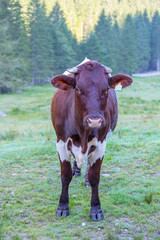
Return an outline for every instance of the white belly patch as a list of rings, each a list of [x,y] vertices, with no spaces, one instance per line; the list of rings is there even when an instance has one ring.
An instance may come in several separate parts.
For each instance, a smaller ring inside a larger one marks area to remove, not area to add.
[[[70,138],[65,142],[64,143],[61,139],[58,143],[57,141],[57,150],[59,154],[60,158],[60,159],[62,162],[66,160],[66,161],[70,161],[71,155],[71,153],[72,152],[76,160],[78,168],[81,168],[85,162],[88,158],[91,166],[100,158],[101,160],[104,155],[106,147],[106,141],[111,134],[113,132],[110,130],[106,138],[103,142],[98,141],[97,138],[93,138],[88,144],[86,153],[82,153],[82,149],[81,146],[78,147],[74,145],[72,139]],[[70,140],[72,143],[71,152],[69,151],[67,147]],[[91,146],[95,146],[96,147],[94,151],[89,154],[88,155]]]

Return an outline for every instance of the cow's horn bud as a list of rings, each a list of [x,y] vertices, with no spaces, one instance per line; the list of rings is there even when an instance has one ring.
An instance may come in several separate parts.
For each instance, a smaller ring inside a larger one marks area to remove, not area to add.
[[[112,74],[112,69],[106,66],[104,66],[106,71],[106,73],[110,74],[111,72]]]
[[[74,74],[78,72],[78,68],[76,67],[71,68],[67,69],[67,70],[69,73],[73,73]]]

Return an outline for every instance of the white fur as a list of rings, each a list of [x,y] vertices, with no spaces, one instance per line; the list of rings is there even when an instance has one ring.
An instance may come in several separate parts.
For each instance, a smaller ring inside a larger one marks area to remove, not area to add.
[[[98,146],[98,142],[96,138],[94,138],[89,142],[88,143],[86,154],[85,152],[83,155],[81,146],[78,147],[73,144],[72,145],[72,153],[73,153],[75,157],[77,162],[77,165],[80,169],[82,166],[85,162],[85,160],[87,160],[89,156],[88,157],[88,152],[91,146],[93,145],[97,147]]]
[[[102,158],[104,155],[106,147],[106,141],[105,139],[102,143],[99,141],[97,141],[97,143],[96,147],[97,147],[94,152],[91,153],[89,157],[90,165],[92,166],[98,159],[102,159]]]
[[[57,141],[57,145],[56,143],[58,154],[59,152],[60,159],[62,162],[66,160],[66,161],[70,161],[71,155],[72,154],[68,151],[67,146],[67,144],[61,140],[58,142]]]
[[[115,90],[121,90],[122,88],[122,86],[120,82],[116,85]]]
[[[72,152],[77,162],[77,165],[80,169],[82,166],[89,157],[90,164],[91,166],[100,158],[101,160],[104,155],[106,147],[106,142],[112,133],[111,128],[107,135],[105,140],[101,143],[100,141],[97,141],[97,138],[93,138],[88,144],[86,153],[84,153],[83,155],[81,146],[78,147],[74,145],[72,139],[70,138],[65,142],[64,143],[61,139],[58,143],[57,141],[57,150],[59,154],[60,158],[60,159],[62,162],[66,160],[66,161],[70,161],[71,155],[70,151],[68,151],[67,147],[69,139],[72,143]],[[95,146],[96,146],[96,148],[93,152],[88,155],[89,150],[92,145]]]

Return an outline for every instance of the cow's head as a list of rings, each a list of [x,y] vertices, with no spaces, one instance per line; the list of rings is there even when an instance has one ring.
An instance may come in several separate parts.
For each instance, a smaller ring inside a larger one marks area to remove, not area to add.
[[[68,70],[68,75],[59,75],[51,79],[51,84],[55,87],[66,91],[70,89],[74,89],[75,95],[75,102],[76,112],[83,121],[83,126],[87,128],[100,128],[106,125],[106,121],[105,123],[104,113],[106,110],[108,102],[108,94],[111,89],[115,89],[117,85],[119,89],[124,88],[128,86],[132,83],[132,79],[128,76],[123,74],[118,74],[111,77],[110,75],[111,69],[102,65],[96,61],[88,61],[88,62]]]

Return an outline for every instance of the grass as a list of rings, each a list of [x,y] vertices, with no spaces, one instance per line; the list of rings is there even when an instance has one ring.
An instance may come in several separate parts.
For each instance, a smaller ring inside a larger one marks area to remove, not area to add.
[[[0,174],[1,178],[0,187],[0,238],[5,240],[38,239],[48,240],[50,239],[65,240],[80,239],[84,240],[105,239],[111,240],[124,239],[142,240],[143,239],[160,239],[160,223],[159,219],[160,213],[160,142],[159,138],[160,126],[160,102],[159,98],[160,86],[160,77],[150,77],[148,78],[134,78],[134,82],[132,86],[122,91],[117,92],[119,104],[119,119],[118,124],[114,133],[108,141],[106,152],[101,173],[101,179],[99,191],[101,200],[102,208],[106,217],[101,222],[92,222],[89,217],[91,190],[84,187],[84,177],[85,167],[82,168],[82,176],[73,179],[70,185],[70,217],[58,219],[55,214],[58,203],[61,190],[60,171],[60,167],[55,145],[56,139],[50,119],[50,103],[54,90],[51,85],[27,87],[24,92],[16,94],[0,95],[0,110],[8,115],[0,118]]]

